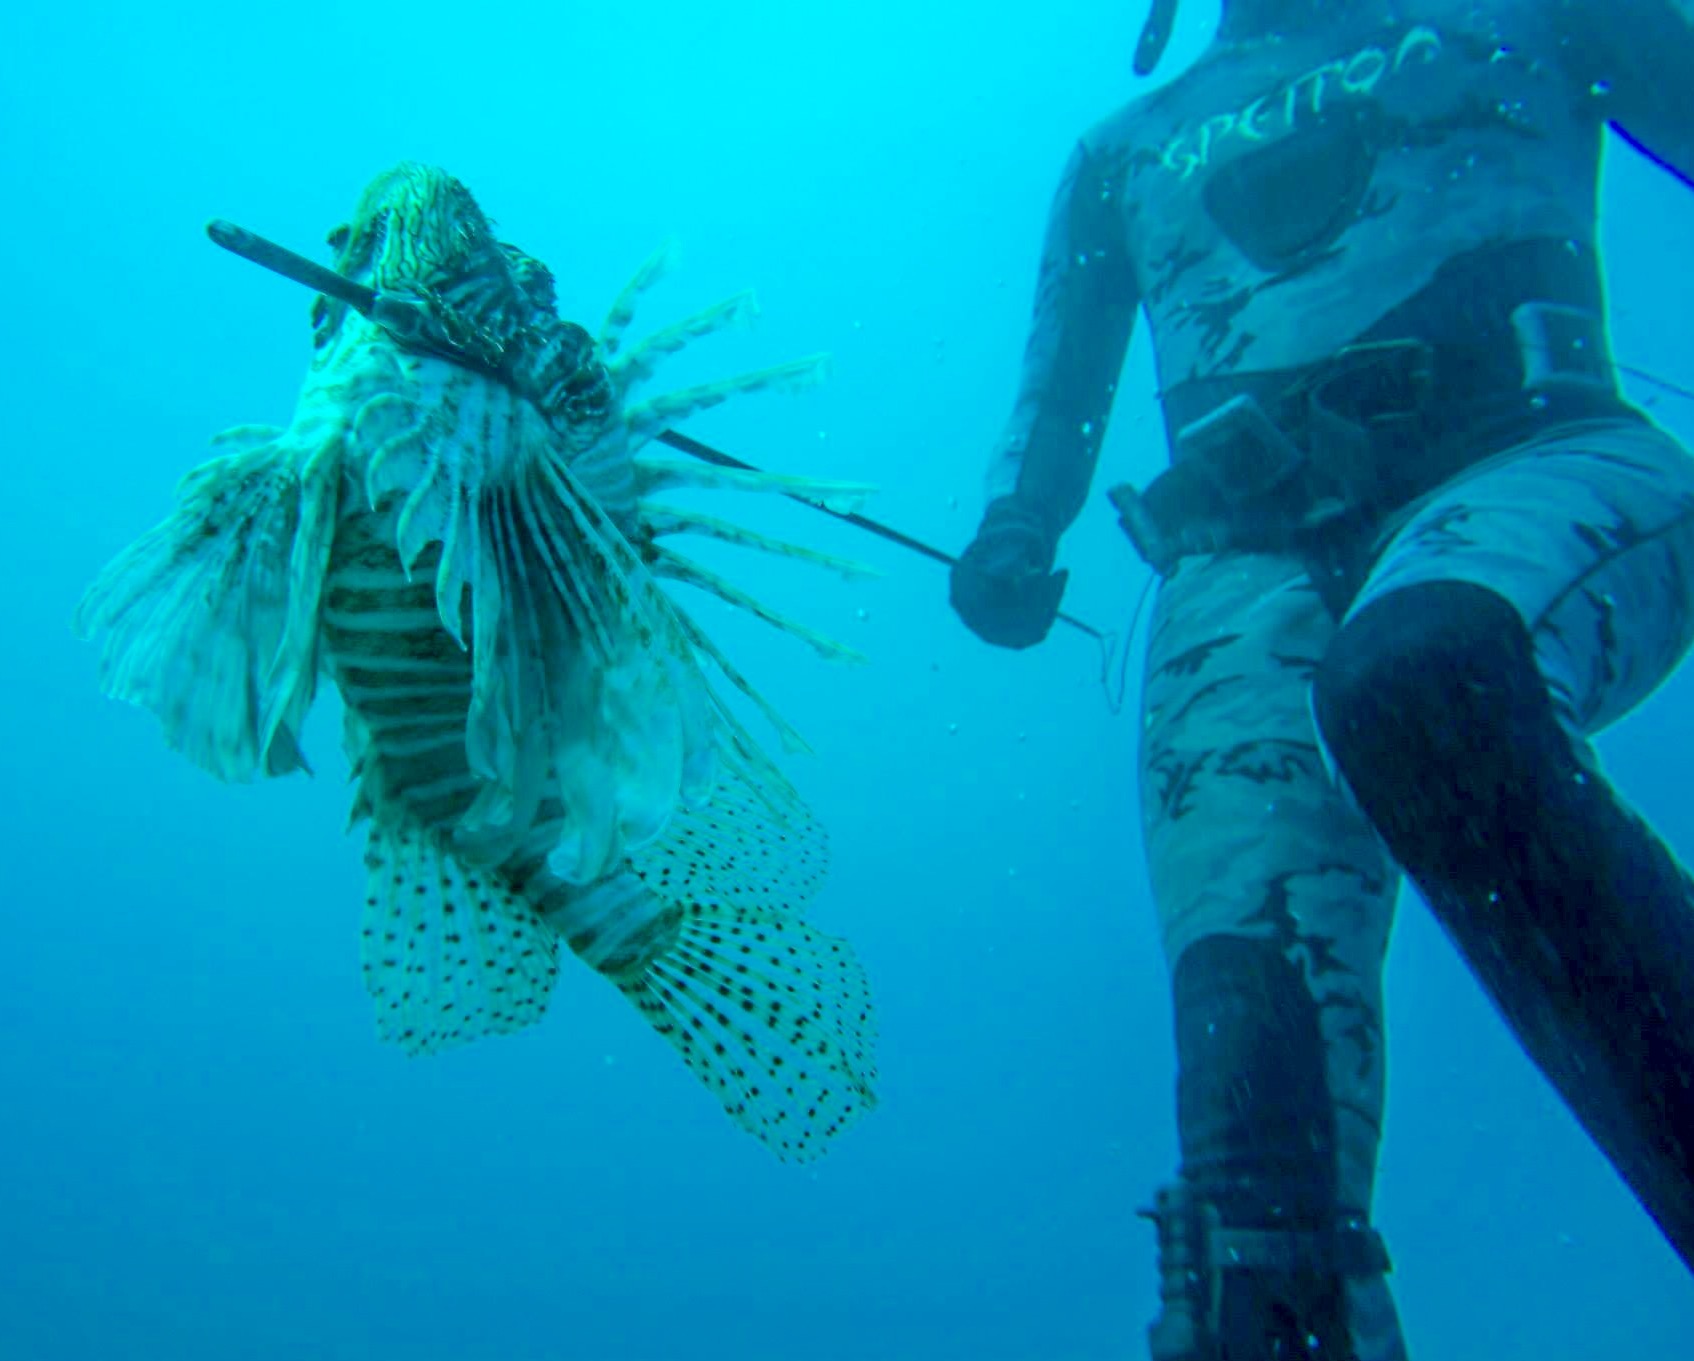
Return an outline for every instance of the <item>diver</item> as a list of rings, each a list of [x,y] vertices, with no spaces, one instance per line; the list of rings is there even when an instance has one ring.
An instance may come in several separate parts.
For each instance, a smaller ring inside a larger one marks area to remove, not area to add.
[[[992,468],[981,526],[951,577],[954,609],[988,643],[1026,649],[1050,630],[1066,581],[1055,550],[1086,498],[1136,313],[1150,322],[1171,465],[1147,486],[1110,492],[1124,530],[1160,579],[1145,661],[1139,765],[1142,832],[1173,995],[1180,1171],[1155,1204],[1162,1308],[1148,1335],[1157,1361],[1404,1357],[1385,1248],[1370,1219],[1384,1092],[1381,969],[1401,877],[1415,885],[1504,1018],[1686,1263],[1694,1259],[1694,887],[1675,858],[1603,779],[1588,741],[1663,683],[1694,641],[1694,459],[1620,393],[1611,356],[1597,240],[1597,183],[1608,124],[1679,178],[1694,170],[1694,5],[1680,0],[1224,0],[1220,30],[1193,67],[1087,132],[1066,167],[1047,230],[1020,392]],[[1176,0],[1155,0],[1136,65],[1149,72],[1168,38]]]

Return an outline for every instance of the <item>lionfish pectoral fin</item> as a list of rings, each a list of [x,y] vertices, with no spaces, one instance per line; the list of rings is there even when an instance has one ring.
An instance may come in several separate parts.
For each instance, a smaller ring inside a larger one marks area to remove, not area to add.
[[[492,1035],[517,1031],[539,1020],[547,1009],[557,972],[557,937],[526,899],[492,871],[472,868],[435,837],[419,831],[372,825],[365,857],[368,875],[361,944],[363,978],[375,1006],[378,1035],[414,1054],[430,1053]]]
[[[366,495],[373,503],[397,497],[395,549],[408,569],[432,562],[438,612],[446,631],[472,653],[472,690],[466,728],[466,756],[485,787],[455,830],[455,848],[478,863],[497,862],[518,848],[547,805],[557,807],[545,820],[566,829],[551,861],[570,882],[591,883],[621,863],[625,848],[655,834],[682,792],[707,784],[712,756],[712,718],[708,690],[669,606],[629,539],[571,466],[571,447],[541,424],[514,428],[500,458],[493,460],[474,434],[441,425],[437,414],[414,401],[383,399],[368,403],[353,423],[352,440],[366,457]]]
[[[520,835],[543,802],[559,804],[568,836],[551,860],[559,875],[575,883],[591,883],[621,863],[625,848],[656,835],[680,797],[709,784],[714,729],[709,690],[671,607],[631,544],[553,450],[539,448],[505,481],[469,489],[476,531],[458,536],[470,555],[463,573],[469,589],[473,677],[466,750],[473,768],[502,792],[487,804],[511,811],[511,829]],[[473,838],[489,828],[469,824],[462,833]]]
[[[806,924],[796,910],[814,893],[826,855],[815,823],[774,819],[762,798],[731,784],[700,809],[684,810],[660,839],[630,856],[630,870],[568,900],[557,925],[575,950],[610,979],[720,1101],[732,1120],[785,1161],[810,1161],[875,1104],[874,1025],[868,983],[849,945]]]
[[[315,690],[317,608],[334,514],[334,494],[280,431],[267,427],[238,427],[213,441],[222,452],[181,479],[176,511],[117,556],[88,588],[75,613],[73,627],[81,637],[106,632],[99,663],[104,692],[147,709],[160,720],[168,743],[220,779],[235,781],[307,768],[297,738]]]

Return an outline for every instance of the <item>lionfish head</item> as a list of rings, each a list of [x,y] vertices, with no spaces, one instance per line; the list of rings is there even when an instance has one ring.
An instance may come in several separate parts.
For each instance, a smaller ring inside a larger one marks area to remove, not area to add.
[[[336,271],[380,291],[426,299],[448,324],[459,314],[475,313],[481,325],[512,333],[536,320],[556,315],[553,278],[543,264],[495,238],[494,225],[462,182],[437,167],[406,161],[376,176],[365,188],[351,220],[329,233]],[[344,305],[322,299],[313,319],[320,346],[338,330],[347,313]]]

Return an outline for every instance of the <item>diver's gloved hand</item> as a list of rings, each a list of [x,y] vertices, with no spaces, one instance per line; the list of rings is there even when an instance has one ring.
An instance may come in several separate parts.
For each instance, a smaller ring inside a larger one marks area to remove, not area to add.
[[[1014,649],[1029,648],[1046,637],[1057,615],[1069,573],[1051,571],[1057,542],[1041,517],[1011,495],[990,502],[977,534],[952,571],[950,597],[954,609],[969,628],[987,643]]]

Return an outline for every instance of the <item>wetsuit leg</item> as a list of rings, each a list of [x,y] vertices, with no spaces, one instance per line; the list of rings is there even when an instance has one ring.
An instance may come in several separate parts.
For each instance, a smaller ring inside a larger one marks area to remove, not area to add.
[[[1290,1355],[1330,1361],[1391,1361],[1404,1356],[1379,1246],[1367,1227],[1384,1096],[1380,977],[1398,879],[1368,825],[1333,786],[1324,767],[1310,713],[1310,681],[1336,627],[1296,560],[1257,556],[1187,560],[1162,586],[1147,653],[1141,759],[1144,841],[1173,984],[1182,1178],[1163,1198],[1158,1220],[1167,1284],[1165,1311],[1151,1333],[1159,1361],[1250,1361]]]
[[[1657,431],[1627,427],[1571,435],[1479,472],[1423,508],[1390,545],[1318,672],[1313,709],[1339,772],[1530,1054],[1643,1202],[1684,1260],[1694,1266],[1694,886],[1671,854],[1601,777],[1583,736],[1641,701],[1684,654],[1694,628],[1694,464]]]

